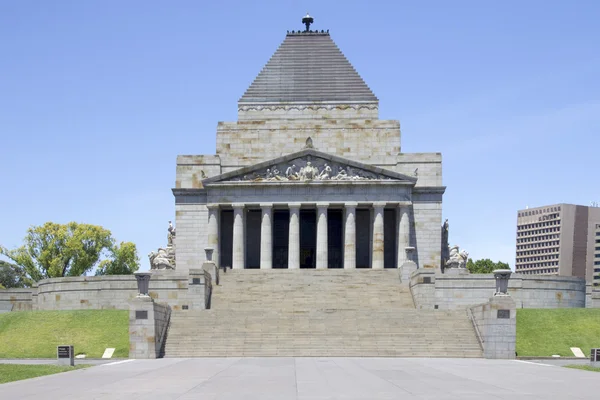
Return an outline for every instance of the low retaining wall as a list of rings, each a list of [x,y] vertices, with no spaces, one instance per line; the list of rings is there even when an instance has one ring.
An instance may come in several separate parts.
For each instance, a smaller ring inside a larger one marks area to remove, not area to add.
[[[600,308],[600,286],[595,286],[594,287],[592,283],[587,283],[586,288],[586,308]]]
[[[4,289],[0,290],[0,313],[14,311],[22,311],[35,309],[34,294],[38,290],[35,288],[15,288],[11,289]]]
[[[457,275],[443,274],[438,271],[420,269],[412,273],[410,285],[417,308],[458,309],[486,303],[495,291],[495,280],[493,274],[477,274]],[[582,308],[586,306],[586,284],[584,278],[553,276],[532,276],[513,273],[509,281],[509,292],[516,304],[516,308]]]
[[[129,309],[129,302],[138,295],[136,277],[132,275],[112,275],[104,276],[53,278],[40,281],[37,287],[28,289],[12,289],[0,290],[0,311],[23,310],[67,310],[90,309]],[[153,272],[149,284],[149,294],[151,298],[161,303],[166,304],[175,310],[186,309],[205,309],[209,301],[211,281],[211,275],[207,273],[201,277],[201,285],[193,285],[189,274],[185,272],[167,271]]]
[[[169,323],[171,310],[168,304],[155,302],[152,298],[147,296],[143,297],[136,297],[128,302],[129,314],[129,336],[130,348],[129,357],[139,359],[152,359],[161,357],[165,338]]]

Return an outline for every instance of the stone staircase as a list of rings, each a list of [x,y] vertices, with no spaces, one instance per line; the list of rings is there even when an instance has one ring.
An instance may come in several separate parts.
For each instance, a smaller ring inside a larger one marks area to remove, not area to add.
[[[212,308],[208,310],[173,311],[165,349],[165,357],[248,356],[355,356],[384,357],[388,356],[409,357],[481,357],[482,353],[472,325],[465,311],[416,310],[408,286],[399,282],[397,270],[269,270],[228,270],[227,274],[221,274],[220,286],[213,286]]]

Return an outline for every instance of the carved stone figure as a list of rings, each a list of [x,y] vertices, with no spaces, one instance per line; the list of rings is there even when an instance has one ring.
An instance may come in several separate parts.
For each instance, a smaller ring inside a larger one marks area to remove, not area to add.
[[[303,148],[314,148],[312,138],[310,137],[309,136],[306,140],[305,147]]]
[[[289,163],[281,163],[272,165],[263,172],[251,172],[245,175],[232,178],[233,181],[255,181],[253,182],[292,181],[329,180],[390,180],[383,174],[359,168],[354,168],[347,165],[340,165],[334,161],[330,163],[329,160],[318,158],[314,159],[308,158],[298,158]]]
[[[301,168],[300,172],[300,176],[301,180],[311,180],[315,179],[318,175],[318,169],[313,166],[312,165],[310,161],[308,161],[305,167]]]
[[[464,250],[459,253],[459,246],[455,245],[450,248],[450,253],[448,261],[444,264],[446,268],[454,268],[465,269],[468,258],[468,253]]]
[[[324,180],[330,179],[330,178],[332,174],[332,170],[330,166],[326,163],[324,164],[324,168],[319,175],[319,179]]]
[[[176,235],[176,230],[174,226],[173,228],[172,221],[169,221],[168,234],[168,246],[172,246],[173,244],[173,240]]]
[[[290,180],[297,180],[298,178],[298,174],[296,171],[296,166],[297,165],[293,164],[291,166],[286,169],[286,177]]]
[[[157,252],[150,252],[148,256],[149,258],[151,269],[175,269],[174,256],[174,250],[168,251],[167,249],[159,248]]]

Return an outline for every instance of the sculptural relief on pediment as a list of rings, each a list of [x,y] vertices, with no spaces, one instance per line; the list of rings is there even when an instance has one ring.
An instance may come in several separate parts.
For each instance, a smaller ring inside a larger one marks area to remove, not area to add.
[[[316,157],[307,156],[289,161],[275,164],[261,170],[257,170],[249,173],[231,178],[229,181],[254,181],[258,182],[307,181],[349,181],[372,180],[390,180],[390,178],[384,175],[362,169]]]

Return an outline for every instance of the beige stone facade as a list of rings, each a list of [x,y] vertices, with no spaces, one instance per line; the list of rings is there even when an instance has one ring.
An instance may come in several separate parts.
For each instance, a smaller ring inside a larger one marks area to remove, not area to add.
[[[204,260],[204,247],[214,247],[216,264],[236,268],[399,268],[406,259],[405,248],[414,247],[413,258],[419,268],[438,268],[440,264],[442,197],[445,189],[442,184],[442,161],[440,153],[402,153],[400,121],[378,119],[379,101],[337,48],[327,33],[290,33],[238,103],[238,122],[218,122],[216,137],[216,155],[178,155],[175,187],[177,239],[177,270],[199,268]]]

